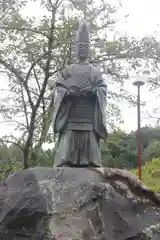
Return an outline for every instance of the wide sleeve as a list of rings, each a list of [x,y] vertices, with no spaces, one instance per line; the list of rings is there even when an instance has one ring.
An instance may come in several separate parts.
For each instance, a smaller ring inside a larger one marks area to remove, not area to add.
[[[100,138],[105,139],[107,138],[108,134],[106,123],[106,116],[107,98],[107,86],[102,78],[101,74],[99,71],[97,74],[97,83],[98,83],[95,88],[96,101],[95,102],[94,119],[94,128],[96,132]]]
[[[60,80],[57,82],[55,92],[54,105],[54,109],[52,121],[53,125],[53,132],[56,133],[60,133],[64,127],[67,121],[67,119],[70,107],[70,103],[67,97],[67,92],[68,90],[66,86],[65,85],[65,81],[63,78],[63,76],[61,76]]]

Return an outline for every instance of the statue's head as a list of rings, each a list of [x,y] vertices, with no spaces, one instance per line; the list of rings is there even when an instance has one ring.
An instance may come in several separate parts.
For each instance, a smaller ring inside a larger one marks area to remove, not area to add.
[[[89,36],[89,31],[87,22],[84,20],[80,23],[79,28],[77,32],[76,39],[75,49],[76,55],[79,60],[86,60],[88,58],[89,52],[90,41]]]

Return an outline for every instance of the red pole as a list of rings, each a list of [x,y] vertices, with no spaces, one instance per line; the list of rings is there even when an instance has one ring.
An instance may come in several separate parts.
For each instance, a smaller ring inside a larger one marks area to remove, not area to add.
[[[137,118],[138,122],[138,175],[140,180],[142,180],[142,149],[141,134],[141,125],[140,110],[140,85],[138,85],[137,88],[138,88],[137,97],[137,112],[138,120]]]

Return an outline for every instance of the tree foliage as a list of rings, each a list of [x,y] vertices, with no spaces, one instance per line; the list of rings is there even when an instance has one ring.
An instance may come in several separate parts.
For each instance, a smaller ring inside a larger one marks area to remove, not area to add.
[[[159,183],[160,177],[160,158],[153,158],[152,161],[149,162],[144,165],[142,169],[142,177],[144,182],[148,187],[156,192],[160,192],[160,187]],[[133,172],[131,173],[133,173],[138,176],[138,171],[139,170],[135,169],[131,171]]]
[[[137,135],[137,131],[126,134],[125,132],[120,131],[113,133],[109,134],[107,144],[102,143],[102,153],[103,165],[112,167],[129,169],[136,168],[138,163],[137,150],[138,140]],[[150,161],[154,158],[159,158],[160,156],[159,146],[160,142],[159,137],[160,139],[160,129],[158,126],[154,128],[152,127],[145,127],[141,129],[142,146],[143,162],[144,163]]]
[[[160,141],[156,140],[153,139],[150,143],[149,141],[148,147],[144,150],[144,159],[146,162],[152,159],[152,158],[156,158],[160,157]]]

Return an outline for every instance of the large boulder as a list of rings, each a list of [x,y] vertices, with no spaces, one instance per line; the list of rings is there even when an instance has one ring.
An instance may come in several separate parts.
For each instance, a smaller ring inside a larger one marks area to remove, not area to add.
[[[107,183],[101,174],[90,169],[85,169],[69,168],[41,168],[29,169],[12,175],[5,181],[0,183],[0,239],[7,240],[81,240],[137,240],[141,239],[143,230],[151,224],[156,224],[160,222],[160,210],[149,202],[144,203],[131,194],[127,196],[123,193],[128,191],[122,185]],[[160,239],[155,235],[156,240]]]

